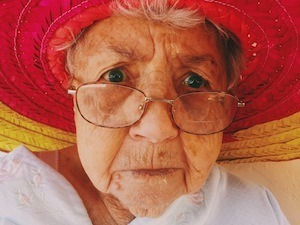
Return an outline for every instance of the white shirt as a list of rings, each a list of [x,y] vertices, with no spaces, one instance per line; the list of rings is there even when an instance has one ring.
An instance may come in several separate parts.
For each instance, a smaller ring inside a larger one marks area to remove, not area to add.
[[[70,183],[61,175],[56,171],[35,156],[24,147],[20,146],[10,153],[2,153],[0,156],[0,225],[92,225],[91,221],[81,199]],[[204,187],[198,192],[191,195],[186,195],[181,197],[171,204],[162,216],[158,218],[136,218],[129,225],[183,225],[185,224],[192,225],[285,225],[289,224],[282,213],[278,204],[274,197],[266,188],[248,183],[228,173],[223,168],[216,165],[213,169]]]

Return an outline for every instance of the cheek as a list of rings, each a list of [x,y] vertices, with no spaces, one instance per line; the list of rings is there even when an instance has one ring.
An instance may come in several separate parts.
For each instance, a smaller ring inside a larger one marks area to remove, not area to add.
[[[111,179],[110,169],[111,165],[119,150],[123,142],[126,133],[126,129],[113,129],[98,127],[91,124],[85,121],[78,112],[75,112],[76,133],[77,137],[77,146],[79,155],[82,165],[90,179],[94,185],[99,191],[106,192],[108,188],[109,183]]]
[[[186,181],[188,192],[194,192],[200,189],[204,183],[208,176],[219,154],[222,142],[222,133],[217,134],[209,135],[198,136],[185,133],[181,133],[181,136],[186,157],[187,161],[186,177]]]
[[[208,161],[215,160],[217,157],[219,153],[221,147],[222,141],[222,133],[219,133],[211,135],[193,135],[181,132],[181,139],[182,139],[186,155],[193,161]]]

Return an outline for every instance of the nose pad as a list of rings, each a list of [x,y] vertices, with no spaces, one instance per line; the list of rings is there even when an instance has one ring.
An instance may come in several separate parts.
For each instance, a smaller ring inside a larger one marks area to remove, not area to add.
[[[133,139],[138,140],[146,140],[152,143],[158,143],[175,138],[178,134],[178,129],[173,121],[171,113],[171,105],[163,102],[149,102],[141,119],[135,124],[130,127],[129,134]]]

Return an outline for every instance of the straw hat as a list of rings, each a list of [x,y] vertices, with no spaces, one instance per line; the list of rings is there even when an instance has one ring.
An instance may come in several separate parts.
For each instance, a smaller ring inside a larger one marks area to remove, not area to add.
[[[84,28],[96,21],[109,16],[110,12],[108,8],[110,0],[92,0],[88,1],[72,0],[10,0],[0,2],[0,41],[1,45],[0,62],[0,149],[8,151],[22,143],[34,151],[58,150],[72,145],[76,142],[72,100],[66,92],[68,74],[65,70],[65,51],[56,51],[56,47],[70,40]],[[178,6],[197,7],[207,18],[223,25],[235,33],[240,39],[245,50],[247,68],[243,72],[241,81],[237,88],[237,97],[246,103],[246,108],[239,109],[234,121],[225,132],[224,142],[219,160],[228,161],[286,160],[300,157],[300,95],[299,68],[300,58],[299,54],[300,4],[293,0],[259,0],[255,1],[241,0],[180,0]]]

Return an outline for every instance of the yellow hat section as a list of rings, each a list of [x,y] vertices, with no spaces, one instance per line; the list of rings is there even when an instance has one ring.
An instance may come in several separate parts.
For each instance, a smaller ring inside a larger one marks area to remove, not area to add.
[[[280,161],[296,159],[300,158],[300,112],[297,113],[279,120],[277,120],[254,126],[245,130],[238,131],[234,135],[237,141],[222,144],[221,153],[219,157],[219,161],[228,163],[231,162],[244,162],[267,161]]]
[[[235,133],[234,136],[237,141],[227,143],[223,143],[218,162],[228,163],[264,161],[279,161],[296,159],[300,158],[300,112],[282,119],[273,121],[258,125],[252,127]],[[33,151],[50,151],[62,149],[72,146],[76,143],[75,133],[68,132],[39,123],[25,117],[19,114],[0,102],[0,150],[10,151],[22,144]]]
[[[0,150],[10,151],[20,145],[25,145],[29,149],[33,151],[49,151],[61,149],[71,146],[75,144],[75,134],[70,132],[66,132],[34,121],[17,113],[11,109],[1,102],[0,103]]]

